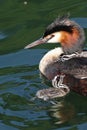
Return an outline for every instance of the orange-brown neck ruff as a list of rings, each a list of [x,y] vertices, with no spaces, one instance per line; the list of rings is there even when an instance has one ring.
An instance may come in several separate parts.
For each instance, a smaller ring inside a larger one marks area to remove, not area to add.
[[[61,37],[60,41],[63,48],[64,53],[66,54],[70,54],[75,52],[79,52],[80,53],[82,51],[83,47],[83,41],[82,43],[83,38],[82,40],[83,36],[82,38],[83,32],[81,32],[76,28],[72,28],[72,33],[67,32],[63,31],[61,31]]]
[[[77,31],[74,27],[74,29],[72,29],[72,33],[67,32],[63,31],[59,32],[61,33],[61,36],[60,41],[63,48],[64,53],[68,54],[69,53],[77,52],[81,52],[82,46],[79,45],[79,34],[80,36],[78,29]]]

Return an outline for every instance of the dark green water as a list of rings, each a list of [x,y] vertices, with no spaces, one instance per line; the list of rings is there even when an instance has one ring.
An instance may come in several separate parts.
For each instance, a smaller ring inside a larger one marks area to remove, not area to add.
[[[31,101],[31,98],[33,98],[37,90],[48,87],[43,81],[40,77],[38,67],[39,62],[44,53],[48,51],[49,46],[39,46],[33,49],[29,50],[23,50],[24,46],[40,37],[43,33],[46,26],[54,20],[59,14],[63,14],[69,12],[70,12],[72,19],[76,21],[85,29],[85,33],[87,34],[87,1],[79,0],[60,0],[62,1],[54,0],[26,0],[28,1],[20,0],[0,0],[0,130],[83,130],[87,130],[87,98],[72,92],[66,97],[59,100],[57,105],[53,105],[49,102],[45,102],[40,100]]]

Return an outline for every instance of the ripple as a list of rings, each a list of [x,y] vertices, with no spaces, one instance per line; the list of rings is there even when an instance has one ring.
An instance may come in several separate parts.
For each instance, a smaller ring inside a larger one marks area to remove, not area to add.
[[[4,39],[8,36],[7,35],[1,32],[0,33],[0,40]]]

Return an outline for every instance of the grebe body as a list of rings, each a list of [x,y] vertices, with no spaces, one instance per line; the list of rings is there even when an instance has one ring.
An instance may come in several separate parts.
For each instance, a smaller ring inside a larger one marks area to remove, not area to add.
[[[87,78],[87,51],[83,51],[78,55],[76,55],[72,58],[71,58],[68,60],[61,61],[61,56],[63,53],[63,52],[62,48],[58,47],[59,48],[56,48],[46,53],[41,60],[39,64],[39,69],[42,74],[50,80],[51,80],[58,74],[70,74],[77,78],[82,79]]]
[[[40,72],[46,77],[51,80],[59,73],[64,73],[73,75],[80,78],[80,79],[85,78],[87,78],[87,51],[83,51],[84,44],[85,38],[83,27],[82,29],[76,22],[72,21],[67,17],[69,16],[62,16],[64,17],[59,17],[51,24],[47,27],[45,32],[43,36],[43,37],[36,41],[26,46],[25,48],[30,48],[40,44],[47,43],[60,43],[61,45],[61,47],[56,48],[48,52],[41,60],[39,66]],[[67,57],[63,62],[62,60],[62,56],[65,57],[63,56]]]

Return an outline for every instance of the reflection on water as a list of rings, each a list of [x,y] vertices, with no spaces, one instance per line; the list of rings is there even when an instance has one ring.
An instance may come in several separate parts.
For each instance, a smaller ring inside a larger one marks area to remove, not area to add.
[[[55,99],[56,104],[54,105],[49,102],[50,101],[45,102],[38,99],[34,101],[31,101],[31,98],[33,98],[38,90],[45,88],[51,87],[50,83],[47,84],[41,80],[39,76],[38,65],[41,58],[49,48],[49,46],[51,50],[52,47],[48,45],[40,46],[31,50],[23,50],[24,47],[29,43],[39,38],[42,34],[46,26],[50,23],[60,14],[67,12],[71,12],[71,18],[78,22],[81,26],[85,28],[85,34],[87,31],[87,11],[86,13],[87,7],[87,1],[80,0],[76,1],[63,0],[61,1],[54,0],[54,1],[47,0],[41,1],[43,0],[18,0],[14,1],[10,0],[0,0],[0,57],[0,130],[20,130],[18,129],[25,130],[61,130],[65,130],[77,129],[82,130],[87,128],[87,102],[86,97],[77,94],[71,91],[70,94],[63,98],[59,99]],[[79,81],[74,83],[85,86],[84,82]],[[69,80],[70,85],[72,85],[71,81]],[[72,82],[76,79],[72,78]],[[65,80],[64,82],[69,85]]]
[[[70,103],[63,100],[61,101],[56,102],[56,104],[52,106],[50,110],[49,111],[50,115],[57,120],[54,121],[55,124],[60,124],[70,121],[68,120],[72,120],[75,115],[75,112],[73,104]]]
[[[56,101],[56,104],[52,106],[51,107],[49,110],[49,115],[54,118],[54,123],[57,124],[61,124],[66,122],[66,124],[68,123],[70,127],[71,125],[72,124],[77,125],[83,123],[83,122],[86,123],[87,121],[87,116],[86,111],[87,113],[87,108],[86,108],[84,103],[81,101],[85,100],[85,104],[86,102],[85,98],[81,97],[84,99],[79,101],[82,102],[78,104],[78,101],[80,97],[79,95],[77,96],[73,95],[73,93],[70,95],[65,99],[59,100],[61,101]],[[74,96],[74,98],[73,100],[71,96]]]

